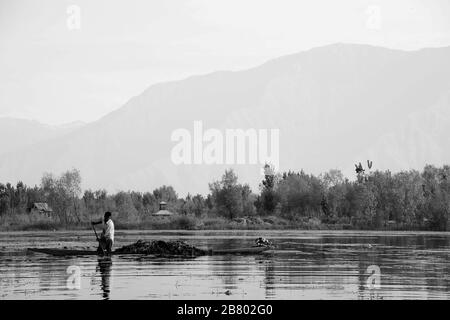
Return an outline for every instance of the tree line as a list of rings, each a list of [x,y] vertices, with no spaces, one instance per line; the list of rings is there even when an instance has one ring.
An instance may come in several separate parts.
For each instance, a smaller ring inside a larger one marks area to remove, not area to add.
[[[111,194],[104,190],[81,190],[81,173],[74,168],[58,176],[44,173],[40,185],[30,187],[19,181],[15,186],[9,183],[0,183],[0,216],[27,215],[35,202],[46,202],[53,210],[52,217],[61,223],[67,225],[84,223],[106,211],[113,211],[120,221],[138,223],[159,209],[159,202],[166,201],[168,210],[181,215],[201,217],[220,217],[231,220],[244,217],[264,217],[273,216],[293,223],[297,221],[313,220],[325,227],[338,225],[343,228],[358,229],[441,230],[448,230],[450,210],[450,166],[437,167],[429,165],[421,171],[412,170],[395,173],[388,171],[374,171],[367,174],[360,164],[356,169],[357,179],[351,181],[338,170],[331,170],[318,176],[308,174],[303,171],[276,173],[271,166],[266,164],[264,177],[257,192],[252,191],[248,184],[241,184],[233,170],[226,170],[220,179],[209,184],[209,192],[206,196],[199,194],[180,197],[172,186],[163,186],[149,192],[123,191]]]

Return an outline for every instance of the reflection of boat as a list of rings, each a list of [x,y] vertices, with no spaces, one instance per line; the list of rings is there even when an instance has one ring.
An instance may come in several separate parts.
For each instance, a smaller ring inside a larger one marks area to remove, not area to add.
[[[46,248],[30,248],[27,250],[31,252],[47,254],[57,256],[96,256],[100,254],[97,251],[91,250],[78,250],[68,249]],[[234,254],[239,255],[250,254],[259,254],[272,248],[266,247],[260,247],[254,246],[256,247],[237,248],[233,249],[203,250],[204,255],[223,255]],[[113,252],[112,255],[144,255],[140,253],[119,253]]]

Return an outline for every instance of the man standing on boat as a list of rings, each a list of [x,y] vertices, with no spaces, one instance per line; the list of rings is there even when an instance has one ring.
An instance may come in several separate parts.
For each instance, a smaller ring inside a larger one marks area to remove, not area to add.
[[[112,247],[114,243],[114,224],[111,218],[111,212],[107,211],[109,212],[105,212],[103,220],[95,221],[91,222],[92,226],[103,223],[103,230],[101,236],[98,240],[99,242],[99,246],[97,250],[99,252],[104,253],[111,254],[112,250]]]

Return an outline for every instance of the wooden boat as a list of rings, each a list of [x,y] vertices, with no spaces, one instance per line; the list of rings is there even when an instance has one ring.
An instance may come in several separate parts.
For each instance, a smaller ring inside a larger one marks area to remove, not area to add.
[[[88,250],[60,249],[54,248],[28,248],[28,252],[41,253],[56,256],[93,256],[102,255],[97,252],[98,251]],[[239,248],[231,249],[208,250],[204,250],[204,255],[227,255],[231,254],[240,255],[246,255],[259,254],[271,249],[268,247],[256,247]],[[140,253],[122,253],[112,252],[113,255],[144,255]]]

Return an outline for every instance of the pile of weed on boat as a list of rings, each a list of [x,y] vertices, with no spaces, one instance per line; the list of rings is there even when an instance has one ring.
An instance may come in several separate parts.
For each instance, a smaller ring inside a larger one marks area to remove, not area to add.
[[[152,241],[147,241],[139,240],[134,243],[117,249],[114,253],[123,254],[144,254],[166,256],[200,256],[208,254],[206,251],[195,247],[188,244],[182,241],[164,241],[160,240]]]
[[[111,253],[120,255],[135,254],[172,257],[194,257],[206,255],[216,255],[235,254],[244,255],[259,254],[267,251],[274,247],[272,243],[268,240],[263,238],[257,238],[254,246],[239,248],[217,249],[200,249],[180,241],[146,241],[140,240],[133,244],[125,246],[114,251]],[[106,253],[92,250],[82,250],[50,248],[27,248],[29,252],[48,254],[56,256],[73,256],[96,255],[101,255]]]

